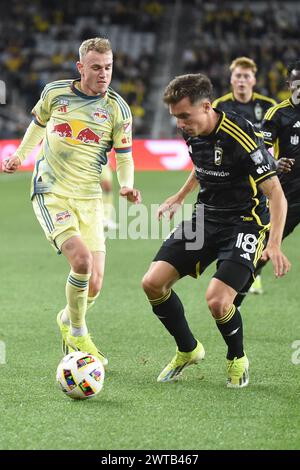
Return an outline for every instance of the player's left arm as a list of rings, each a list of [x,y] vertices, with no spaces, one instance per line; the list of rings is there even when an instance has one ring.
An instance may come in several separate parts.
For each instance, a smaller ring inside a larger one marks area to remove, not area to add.
[[[115,152],[116,164],[116,171],[120,189],[119,193],[122,197],[126,197],[130,202],[137,203],[141,203],[141,194],[139,190],[133,187],[134,185],[134,164],[132,154],[132,119],[129,107],[128,108],[128,119],[119,119],[115,126],[113,136],[113,144]]]
[[[274,273],[276,277],[280,277],[286,274],[289,270],[291,266],[290,262],[281,250],[281,244],[287,211],[287,202],[278,178],[277,176],[272,176],[259,184],[259,188],[269,200],[270,220],[270,232],[267,245],[262,255],[262,260],[266,261],[269,259],[271,260],[274,268]]]

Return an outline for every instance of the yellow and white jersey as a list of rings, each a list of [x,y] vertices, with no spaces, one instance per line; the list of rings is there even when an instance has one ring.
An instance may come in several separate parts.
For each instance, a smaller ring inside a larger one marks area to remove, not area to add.
[[[109,87],[105,95],[89,96],[81,92],[78,87],[79,80],[63,80],[50,83],[44,89],[38,102],[32,111],[36,124],[46,128],[46,134],[36,161],[32,182],[31,195],[49,192],[71,198],[97,198],[101,196],[100,177],[103,165],[107,165],[107,153],[113,146],[116,152],[116,158],[131,155],[132,147],[132,118],[130,108],[120,95]]]

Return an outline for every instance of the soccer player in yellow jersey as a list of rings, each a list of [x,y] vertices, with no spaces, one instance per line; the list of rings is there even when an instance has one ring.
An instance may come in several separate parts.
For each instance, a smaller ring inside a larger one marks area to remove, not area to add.
[[[58,251],[64,254],[70,265],[71,270],[66,283],[66,306],[56,317],[63,339],[64,351],[81,350],[95,355],[106,365],[108,361],[93,342],[88,332],[85,320],[86,311],[92,305],[99,294],[103,280],[105,260],[105,242],[103,228],[103,210],[100,181],[102,169],[107,163],[107,153],[113,146],[116,153],[116,169],[120,188],[120,195],[135,203],[141,201],[140,192],[133,188],[134,170],[131,150],[132,140],[131,128],[132,120],[130,109],[126,102],[109,86],[112,78],[113,56],[110,42],[103,38],[93,38],[83,42],[79,49],[79,60],[76,64],[81,77],[76,80],[62,80],[51,83],[46,86],[32,112],[34,119],[28,128],[20,145],[15,154],[3,162],[3,170],[7,173],[15,172],[32,149],[43,139],[42,146],[36,161],[32,182],[31,193],[34,210],[47,238]]]

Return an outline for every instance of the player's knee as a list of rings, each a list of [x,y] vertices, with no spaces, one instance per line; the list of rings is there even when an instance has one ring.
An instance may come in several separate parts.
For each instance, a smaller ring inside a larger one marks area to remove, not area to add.
[[[162,295],[163,295],[163,286],[159,285],[156,278],[153,274],[149,273],[146,273],[142,280],[142,286],[147,296],[152,299],[157,298]]]
[[[222,298],[215,293],[207,293],[206,295],[206,299],[209,309],[211,313],[214,318],[221,318],[225,315],[226,311],[227,308],[226,303]]]
[[[77,253],[73,260],[72,265],[73,270],[77,273],[90,273],[92,270],[93,264],[93,260],[92,255],[88,252],[81,252]]]

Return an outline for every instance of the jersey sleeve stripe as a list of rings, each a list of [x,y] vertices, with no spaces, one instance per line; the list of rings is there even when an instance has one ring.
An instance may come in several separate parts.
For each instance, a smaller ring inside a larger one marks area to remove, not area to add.
[[[255,143],[255,145],[248,143],[250,142],[246,140],[243,135],[227,124],[225,120],[223,124],[222,123],[222,128],[227,130],[230,134],[238,140],[249,153],[254,150],[257,146]]]
[[[225,116],[225,120],[226,124],[234,129],[236,129],[236,131],[244,137],[244,139],[248,141],[248,144],[254,148],[258,147],[257,146],[256,142],[245,132],[243,130],[240,126],[237,125],[226,117]]]
[[[267,96],[259,94],[259,93],[254,92],[253,95],[252,99],[254,100],[257,99],[264,101],[265,101],[272,104],[273,106],[277,104],[276,100]]]
[[[56,82],[54,82],[46,86],[41,94],[41,98],[44,99],[51,90],[55,90],[61,88],[66,88],[70,86],[72,82],[70,79],[70,82],[66,83],[67,82],[63,82],[59,84]]]
[[[233,100],[233,95],[232,93],[228,93],[228,94],[222,96],[214,100],[212,104],[213,107],[217,107],[219,103],[224,102],[231,100]]]
[[[216,133],[218,132],[221,127],[223,122],[225,118],[225,114],[226,113],[222,112],[222,117],[217,129],[216,128]]]
[[[271,120],[275,113],[280,109],[284,107],[286,107],[290,105],[290,104],[289,100],[284,100],[283,102],[275,106],[270,108],[266,113],[264,117],[265,120]]]
[[[250,153],[252,150],[245,142],[241,140],[237,134],[233,133],[233,131],[232,131],[222,125],[221,124],[221,129],[225,132],[230,135],[237,141],[238,141],[247,152]]]
[[[45,125],[44,125],[40,122],[39,121],[36,115],[35,114],[33,119],[34,123],[40,127],[44,128],[47,126]]]
[[[112,89],[108,89],[108,97],[116,101],[119,106],[120,107],[123,119],[130,119],[131,117],[131,113],[130,108],[123,98],[121,98],[121,96],[116,94]]]
[[[270,177],[271,176],[276,175],[276,171],[272,171],[270,172],[265,174],[257,179],[254,180],[255,184],[256,183],[266,178],[266,177]]]
[[[132,147],[130,146],[131,147],[121,148],[116,148],[114,149],[116,153],[127,153],[132,151]]]

